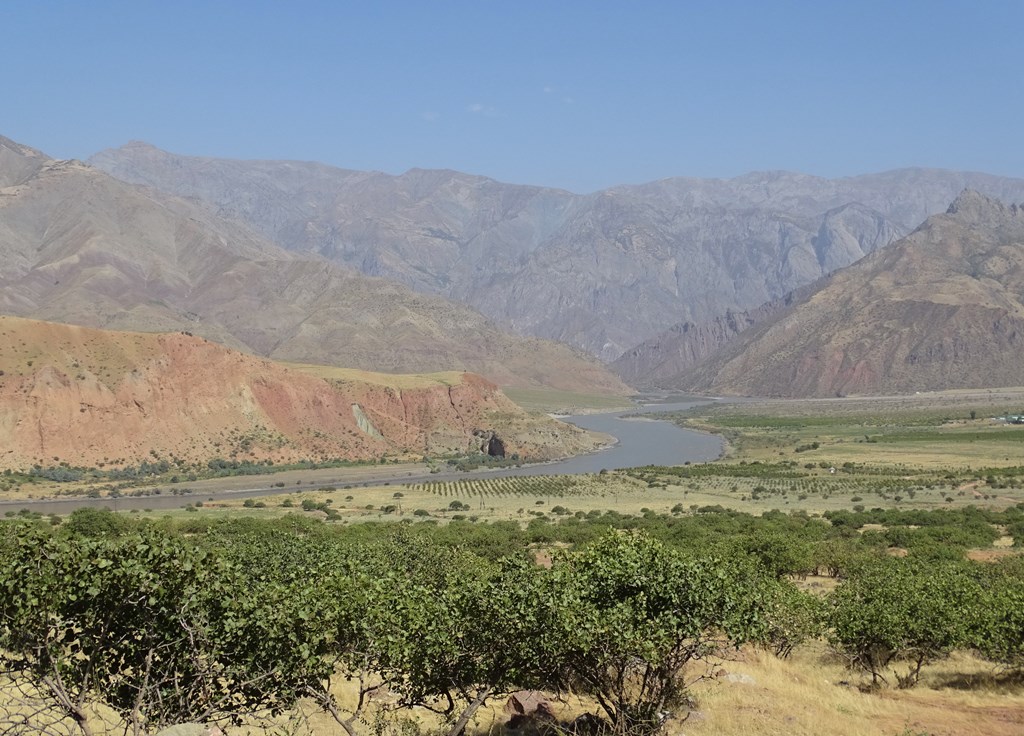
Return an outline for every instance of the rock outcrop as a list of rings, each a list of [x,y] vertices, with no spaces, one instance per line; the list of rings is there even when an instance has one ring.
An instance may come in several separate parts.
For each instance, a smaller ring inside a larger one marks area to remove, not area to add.
[[[0,316],[0,468],[23,469],[36,465],[113,466],[138,464],[155,458],[202,462],[214,459],[264,461],[347,459],[351,460],[470,452],[547,459],[594,449],[598,439],[572,426],[520,410],[490,381],[470,373],[400,376],[324,367],[286,365],[254,357],[184,333],[156,334],[114,332]]]

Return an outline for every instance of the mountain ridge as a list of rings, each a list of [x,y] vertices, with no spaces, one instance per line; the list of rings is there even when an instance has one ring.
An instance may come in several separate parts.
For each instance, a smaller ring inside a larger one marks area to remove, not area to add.
[[[629,389],[600,365],[562,345],[508,333],[471,308],[360,273],[313,255],[287,252],[247,227],[173,195],[128,184],[82,162],[54,160],[10,141],[0,147],[0,223],[0,313],[118,329],[195,332],[231,347],[282,359],[399,372],[466,370],[482,373],[505,385],[626,394]]]
[[[625,185],[581,195],[542,187],[506,184],[484,177],[443,170],[412,169],[399,175],[354,171],[301,162],[250,161],[180,156],[144,144],[100,152],[89,160],[115,176],[201,201],[219,215],[241,220],[291,251],[317,254],[366,274],[385,276],[425,293],[434,293],[471,305],[490,318],[521,333],[560,340],[609,361],[678,323],[707,324],[729,312],[740,313],[777,299],[907,234],[929,215],[942,211],[961,189],[969,185],[1005,199],[1024,200],[1024,180],[948,170],[906,169],[834,180],[788,172],[753,173],[730,179],[671,178],[638,185]]]
[[[972,191],[962,192],[944,214],[934,215],[904,239],[834,274],[804,299],[744,331],[723,348],[668,384],[688,390],[732,394],[792,397],[890,393],[911,393],[915,391],[1024,385],[1024,364],[1018,358],[1024,342],[1024,210]]]

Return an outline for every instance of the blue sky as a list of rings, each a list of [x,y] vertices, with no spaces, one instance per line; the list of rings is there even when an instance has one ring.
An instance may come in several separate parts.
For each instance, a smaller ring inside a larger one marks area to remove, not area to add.
[[[60,157],[81,157],[137,138],[178,153],[229,157],[317,160],[343,167],[398,173],[412,167],[457,169],[512,182],[557,186],[580,192],[673,176],[735,176],[752,170],[789,169],[827,176],[843,176],[913,165],[977,170],[1024,177],[1024,2],[867,1],[657,2],[568,1],[382,2],[59,2],[8,0],[0,5],[5,70],[0,105],[0,134]]]

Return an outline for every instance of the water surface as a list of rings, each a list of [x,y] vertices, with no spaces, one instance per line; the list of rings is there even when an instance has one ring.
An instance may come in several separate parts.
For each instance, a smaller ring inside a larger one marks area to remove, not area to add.
[[[585,429],[606,433],[617,438],[617,445],[601,451],[535,467],[519,469],[518,475],[595,473],[603,469],[613,470],[648,465],[678,465],[687,462],[704,462],[717,459],[723,452],[723,439],[718,436],[681,428],[668,421],[641,418],[646,414],[688,409],[708,401],[692,401],[666,404],[649,404],[625,411],[564,417],[565,420]]]
[[[681,428],[668,421],[643,418],[645,414],[688,409],[709,400],[693,400],[684,402],[642,405],[626,411],[572,416],[561,418],[582,428],[611,435],[617,440],[614,445],[596,452],[550,463],[465,473],[455,471],[420,475],[395,475],[395,471],[384,467],[371,478],[360,477],[355,485],[404,484],[432,481],[449,481],[475,477],[482,474],[493,477],[596,473],[603,469],[612,470],[648,465],[678,465],[688,462],[705,462],[719,458],[723,449],[723,440],[718,436]],[[171,487],[165,488],[163,494],[141,497],[99,498],[95,499],[80,497],[62,499],[0,502],[0,511],[28,508],[46,514],[65,514],[83,506],[110,508],[117,510],[181,508],[196,501],[217,498],[250,498],[283,493],[284,489],[274,486],[276,476],[251,476],[251,485],[233,490],[202,490],[192,495],[170,496]],[[293,491],[306,491],[328,486],[337,486],[352,482],[344,477],[344,470],[339,469],[337,478],[311,483]]]

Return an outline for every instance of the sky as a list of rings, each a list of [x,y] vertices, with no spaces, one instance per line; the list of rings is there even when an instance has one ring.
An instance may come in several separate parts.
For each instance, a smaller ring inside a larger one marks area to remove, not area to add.
[[[400,173],[411,168],[446,168],[489,176],[502,181],[560,187],[578,192],[675,176],[732,177],[751,171],[782,169],[835,177],[913,166],[966,169],[1024,178],[1024,1],[837,0],[722,2],[621,2],[558,0],[359,2],[76,1],[6,0],[0,4],[4,70],[0,96],[0,134],[59,158],[85,158],[100,150],[140,139],[175,153],[215,157],[314,160],[345,168]]]

